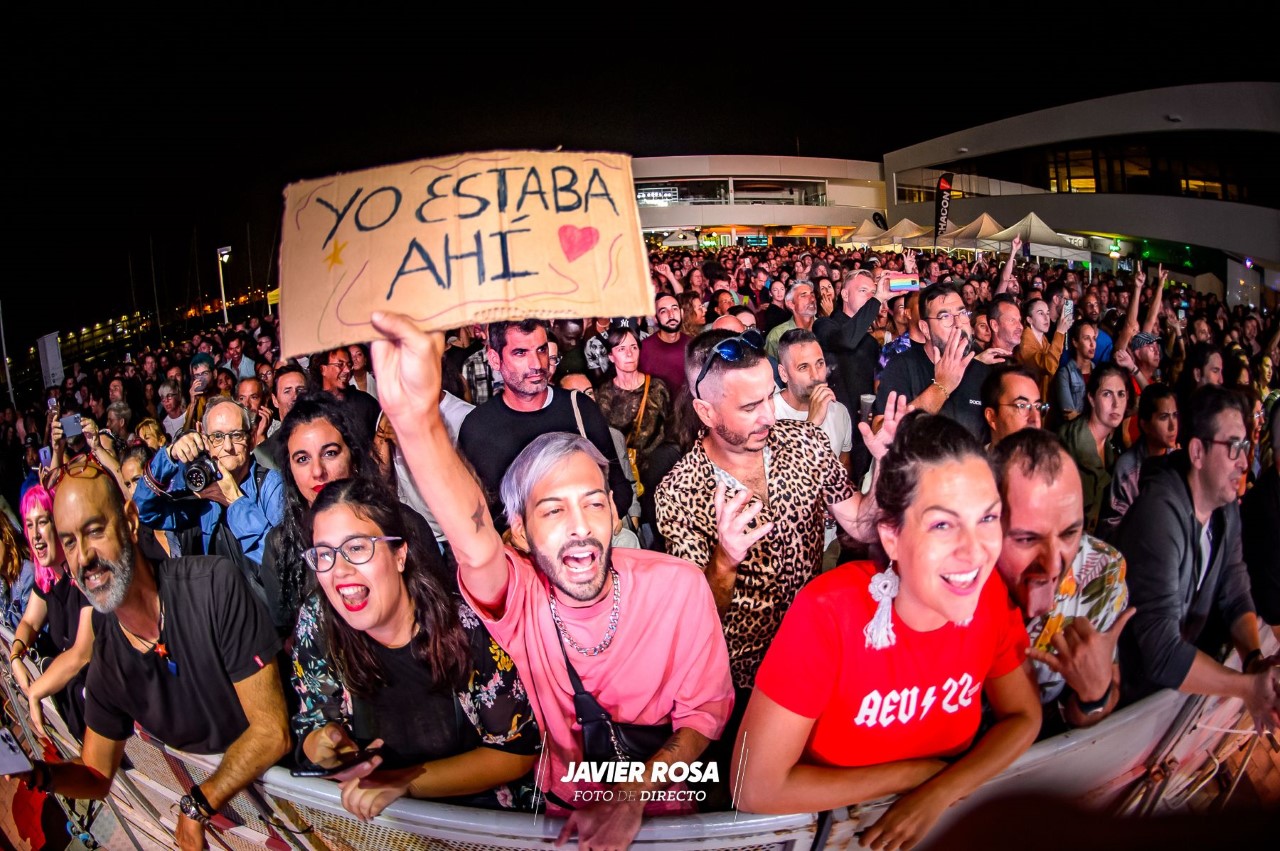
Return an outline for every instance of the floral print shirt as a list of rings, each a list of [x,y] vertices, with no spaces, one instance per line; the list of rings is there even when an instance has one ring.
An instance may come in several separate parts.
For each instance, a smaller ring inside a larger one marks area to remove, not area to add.
[[[520,755],[538,754],[542,740],[526,690],[510,657],[495,642],[474,612],[460,598],[457,602],[460,623],[470,640],[472,663],[466,689],[454,692],[455,718],[464,729],[458,730],[458,739]],[[300,744],[308,734],[329,723],[340,723],[350,732],[360,724],[361,701],[344,688],[337,666],[328,654],[323,629],[319,592],[311,595],[303,605],[294,634],[292,680],[301,704],[291,723],[298,742],[298,762],[307,763]],[[485,794],[470,797],[465,803],[496,808],[530,809],[532,805],[532,773],[524,780],[498,787]]]
[[[1052,607],[1048,612],[1026,623],[1032,647],[1049,652],[1053,651],[1052,638],[1077,617],[1086,617],[1098,632],[1108,631],[1119,616],[1129,606],[1129,595],[1125,580],[1126,562],[1118,550],[1089,534],[1084,534],[1077,555],[1061,576]],[[1038,661],[1033,663],[1043,703],[1049,703],[1060,696],[1065,686],[1065,678]]]

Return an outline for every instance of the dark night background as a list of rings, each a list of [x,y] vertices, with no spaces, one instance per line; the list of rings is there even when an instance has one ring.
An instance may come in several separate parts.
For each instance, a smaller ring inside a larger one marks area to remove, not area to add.
[[[618,150],[638,156],[723,153],[821,156],[880,161],[885,152],[966,127],[1063,103],[1164,85],[1275,77],[1265,66],[1130,62],[1117,50],[1075,52],[991,50],[957,52],[954,62],[881,62],[867,41],[836,38],[835,62],[812,62],[784,37],[748,62],[721,50],[716,27],[699,27],[675,50],[661,41],[634,44],[619,61],[601,40],[525,38],[488,40],[484,52],[461,59],[448,51],[459,33],[451,28],[360,30],[334,20],[330,32],[307,40],[285,28],[250,26],[218,38],[214,17],[186,22],[152,19],[144,36],[134,24],[113,19],[11,34],[31,58],[11,86],[8,265],[0,291],[10,355],[19,362],[37,336],[140,310],[154,311],[151,258],[162,312],[217,293],[216,247],[233,245],[233,261],[226,266],[228,296],[275,283],[282,190],[295,180],[449,153],[506,148]]]

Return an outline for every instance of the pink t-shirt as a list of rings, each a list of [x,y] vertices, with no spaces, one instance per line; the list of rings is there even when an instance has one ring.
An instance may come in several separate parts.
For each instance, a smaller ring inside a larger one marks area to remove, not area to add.
[[[710,589],[702,571],[687,561],[640,549],[613,549],[610,556],[622,582],[619,621],[612,643],[596,657],[586,656],[567,646],[569,657],[584,686],[616,721],[648,725],[670,722],[676,730],[688,727],[714,740],[720,736],[732,710],[734,698],[727,649]],[[503,616],[495,621],[466,588],[466,568],[459,571],[459,584],[468,603],[476,610],[499,645],[511,656],[526,687],[538,721],[547,738],[548,764],[542,768],[541,786],[573,804],[574,792],[602,788],[609,784],[561,783],[570,762],[582,761],[581,735],[573,707],[573,693],[549,605],[550,586],[544,575],[522,555],[508,547],[509,578]],[[569,633],[580,646],[592,647],[602,640],[607,629],[613,598],[612,592],[590,607],[576,608],[560,604],[557,609]],[[654,814],[688,811],[688,805],[650,802],[645,813]]]

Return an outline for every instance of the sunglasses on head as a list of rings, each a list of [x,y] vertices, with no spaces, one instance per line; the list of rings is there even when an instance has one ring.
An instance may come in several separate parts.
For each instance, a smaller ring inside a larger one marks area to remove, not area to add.
[[[716,359],[719,358],[728,363],[735,363],[743,359],[747,347],[757,352],[764,352],[765,340],[762,334],[756,328],[749,328],[741,334],[724,340],[714,346],[703,365],[695,382],[694,391],[694,397],[700,399],[700,385]]]

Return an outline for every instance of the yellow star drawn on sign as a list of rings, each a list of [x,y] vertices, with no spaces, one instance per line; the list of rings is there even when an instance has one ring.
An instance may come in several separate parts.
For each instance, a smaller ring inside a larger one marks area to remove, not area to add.
[[[328,263],[330,272],[335,265],[339,265],[343,264],[341,253],[347,244],[339,240],[335,240],[332,250],[329,255],[322,259]]]

